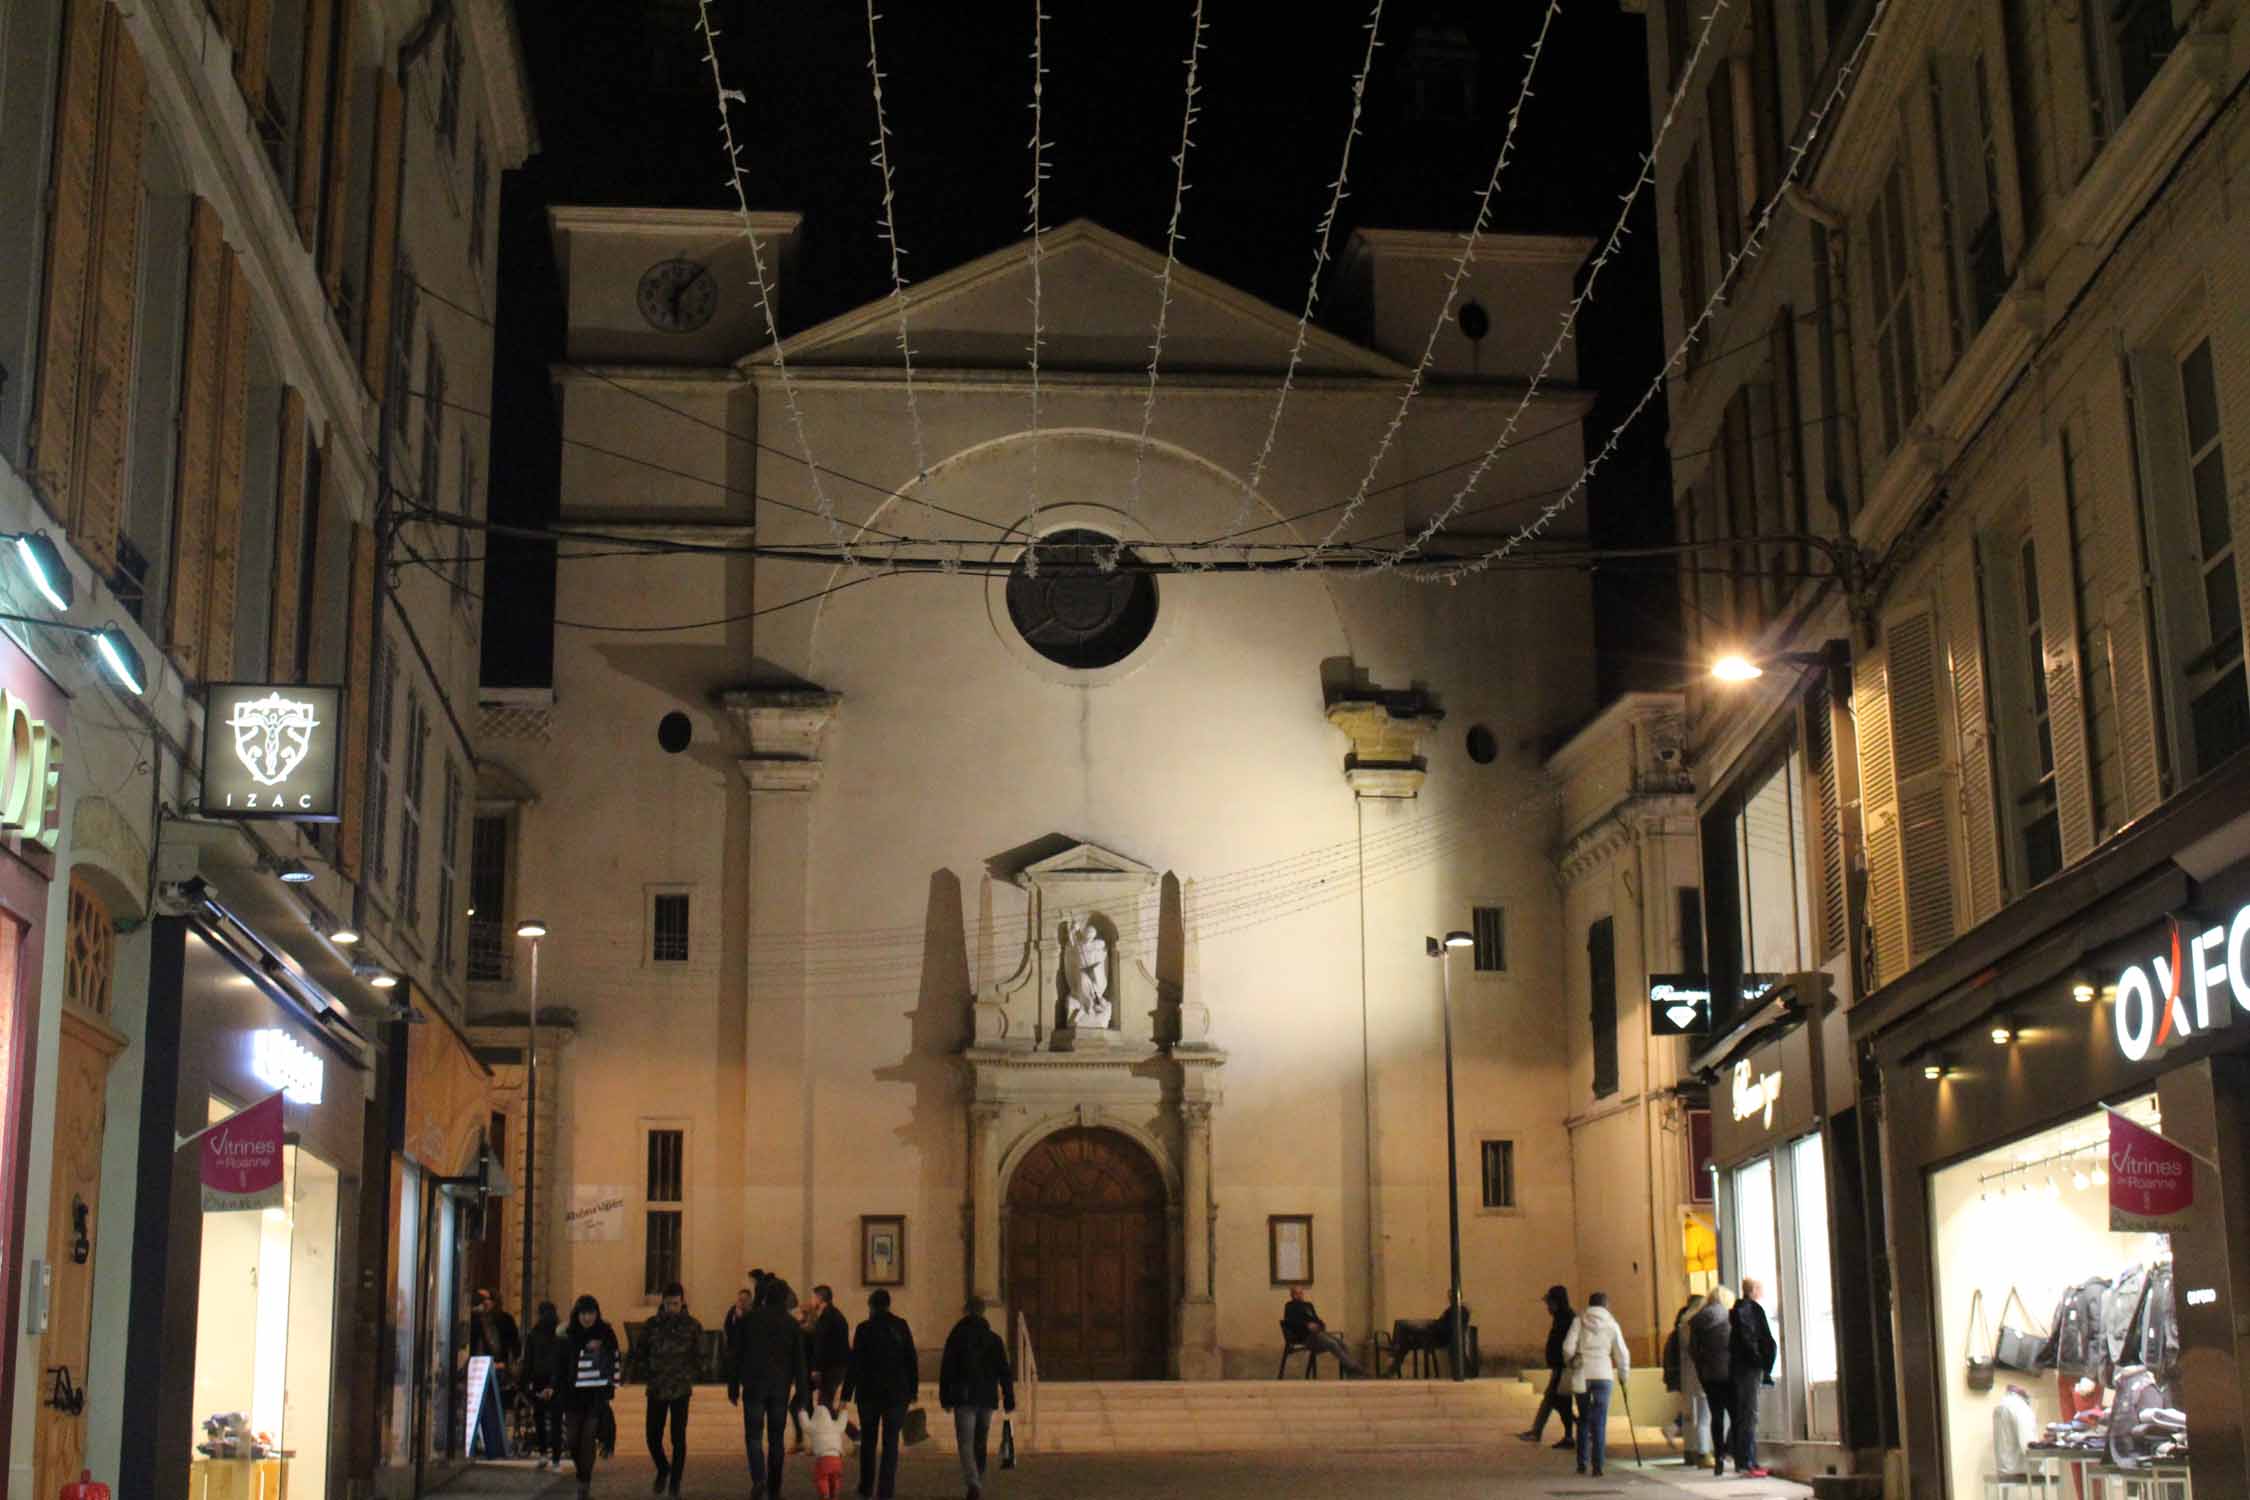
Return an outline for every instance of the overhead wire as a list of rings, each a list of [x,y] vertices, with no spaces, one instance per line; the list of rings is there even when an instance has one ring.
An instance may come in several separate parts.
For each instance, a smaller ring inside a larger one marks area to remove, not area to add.
[[[1741,245],[1728,257],[1712,293],[1697,316],[1691,320],[1663,366],[1566,491],[1543,508],[1539,515],[1497,546],[1472,560],[1406,575],[1420,581],[1453,583],[1486,570],[1538,535],[1582,493],[1596,471],[1616,452],[1625,432],[1659,395],[1706,324],[1716,315],[1742,266],[1755,255],[1829,116],[1846,95],[1863,56],[1882,25],[1892,0],[1877,0],[1867,26],[1838,71],[1832,88],[1809,119],[1791,150],[1783,176],[1751,225]]]
[[[877,42],[877,13],[874,0],[867,0],[868,64],[876,126],[872,164],[877,168],[881,184],[881,214],[878,233],[887,245],[891,287],[890,298],[897,324],[896,342],[901,355],[904,383],[904,400],[908,415],[916,473],[914,483],[917,487],[928,478],[929,467],[922,419],[914,379],[913,354],[909,333],[906,283],[902,267],[903,250],[898,239],[895,210],[895,178],[889,150],[890,135]],[[934,513],[923,498],[926,525],[934,531]]]
[[[1032,60],[1032,94],[1031,179],[1027,194],[1030,242],[1029,265],[1031,282],[1029,364],[1029,404],[1030,408],[1027,495],[1030,517],[1025,529],[1035,544],[1040,510],[1038,471],[1040,440],[1040,359],[1043,336],[1043,234],[1042,191],[1047,172],[1044,126],[1044,79],[1047,71],[1044,59],[1044,0],[1031,0],[1034,17]],[[1026,546],[1023,556],[1029,574],[1036,578],[1040,562],[1038,546]]]
[[[1328,530],[1299,566],[1308,566],[1324,554],[1350,524],[1367,499],[1373,482],[1401,429],[1435,359],[1435,345],[1450,318],[1479,241],[1490,223],[1493,204],[1512,156],[1516,135],[1526,105],[1533,96],[1532,82],[1542,58],[1551,27],[1560,7],[1560,0],[1547,0],[1514,102],[1509,111],[1493,170],[1477,199],[1477,210],[1455,261],[1421,353],[1356,488]]]
[[[1416,535],[1377,566],[1384,570],[1413,555],[1456,516],[1510,440],[1521,419],[1544,384],[1562,350],[1573,340],[1578,318],[1591,299],[1602,271],[1620,252],[1635,207],[1644,188],[1653,187],[1658,156],[1686,98],[1699,62],[1726,7],[1726,0],[1714,0],[1693,48],[1678,68],[1678,79],[1666,108],[1622,203],[1607,240],[1588,266],[1581,286],[1567,305],[1556,332],[1499,435],[1456,492]],[[1339,530],[1351,516],[1349,508],[1336,524]]]

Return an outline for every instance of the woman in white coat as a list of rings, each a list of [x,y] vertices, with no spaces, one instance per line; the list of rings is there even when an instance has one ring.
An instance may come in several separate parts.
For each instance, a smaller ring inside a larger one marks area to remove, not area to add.
[[[1564,1352],[1574,1392],[1580,1393],[1577,1473],[1599,1476],[1604,1472],[1609,1405],[1613,1384],[1630,1374],[1630,1354],[1618,1324],[1608,1308],[1606,1292],[1591,1293],[1586,1307],[1565,1337]]]

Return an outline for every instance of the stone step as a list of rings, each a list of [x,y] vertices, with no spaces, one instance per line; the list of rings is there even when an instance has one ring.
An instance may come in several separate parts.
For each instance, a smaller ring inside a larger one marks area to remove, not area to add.
[[[1477,1382],[1407,1381],[1049,1382],[1038,1388],[1035,1433],[1028,1412],[1018,1412],[1018,1445],[1043,1452],[1220,1452],[1303,1448],[1322,1451],[1340,1444],[1376,1450],[1498,1445],[1529,1424],[1539,1393],[1518,1380],[1497,1379]],[[717,1386],[700,1388],[690,1408],[688,1443],[691,1460],[740,1463],[743,1450],[741,1415]],[[626,1386],[614,1401],[621,1448],[637,1454],[642,1448],[646,1410],[645,1390]],[[935,1386],[924,1385],[918,1402],[928,1414],[931,1450],[949,1455],[954,1449],[950,1419],[937,1406]],[[1612,1421],[1613,1441],[1630,1441],[1621,1412]],[[1654,1431],[1643,1429],[1644,1444],[1662,1445]]]

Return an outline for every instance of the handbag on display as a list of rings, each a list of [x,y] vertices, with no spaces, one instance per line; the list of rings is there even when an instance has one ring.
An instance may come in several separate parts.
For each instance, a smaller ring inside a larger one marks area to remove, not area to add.
[[[2029,1310],[2015,1287],[2011,1286],[2003,1305],[1998,1335],[1994,1350],[1994,1360],[1999,1367],[2022,1372],[2036,1372],[2049,1366],[2042,1363],[2049,1335],[2043,1330],[2028,1332],[2010,1322],[2010,1309],[2014,1308],[2026,1325],[2031,1322]]]
[[[1995,1376],[1995,1363],[1992,1356],[1993,1334],[1984,1313],[1981,1287],[1973,1293],[1966,1329],[1966,1373],[1968,1389],[1974,1392],[1988,1391],[1993,1387]]]
[[[999,1467],[1004,1470],[1013,1470],[1016,1466],[1016,1447],[1012,1431],[1012,1420],[1004,1419],[999,1448]]]

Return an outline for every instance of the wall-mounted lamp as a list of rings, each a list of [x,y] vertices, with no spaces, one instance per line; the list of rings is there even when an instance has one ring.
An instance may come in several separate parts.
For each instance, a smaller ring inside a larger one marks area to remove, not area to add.
[[[1923,1063],[1922,1072],[1924,1078],[1931,1081],[1938,1081],[1950,1076],[1952,1071],[1949,1065],[1941,1058],[1932,1057]]]
[[[59,549],[45,531],[35,530],[14,535],[13,539],[18,561],[38,592],[58,611],[67,612],[74,601],[74,583]]]
[[[315,879],[315,872],[302,861],[294,858],[286,858],[273,863],[272,872],[280,881],[290,884],[309,884]]]
[[[337,927],[328,934],[329,941],[338,946],[348,947],[357,944],[360,940],[358,929],[346,924]]]
[[[382,965],[371,963],[358,963],[353,965],[353,974],[368,983],[372,988],[386,990],[396,987],[399,982],[398,977]]]
[[[137,649],[124,631],[114,624],[97,627],[81,625],[12,613],[0,613],[0,620],[37,626],[91,637],[104,669],[116,684],[137,697],[146,692],[146,672]]]
[[[2073,976],[2071,983],[2071,996],[2077,1004],[2092,1004],[2099,992],[2099,988],[2091,974],[2081,971]]]
[[[1711,676],[1720,682],[1738,684],[1755,680],[1763,676],[1767,668],[1774,665],[1827,666],[1833,661],[1829,653],[1821,652],[1784,651],[1753,659],[1740,652],[1729,652],[1715,659],[1711,668]]]
[[[1994,1016],[1990,1031],[1990,1038],[1995,1045],[2006,1046],[2017,1040],[2021,1033],[2008,1016]]]

